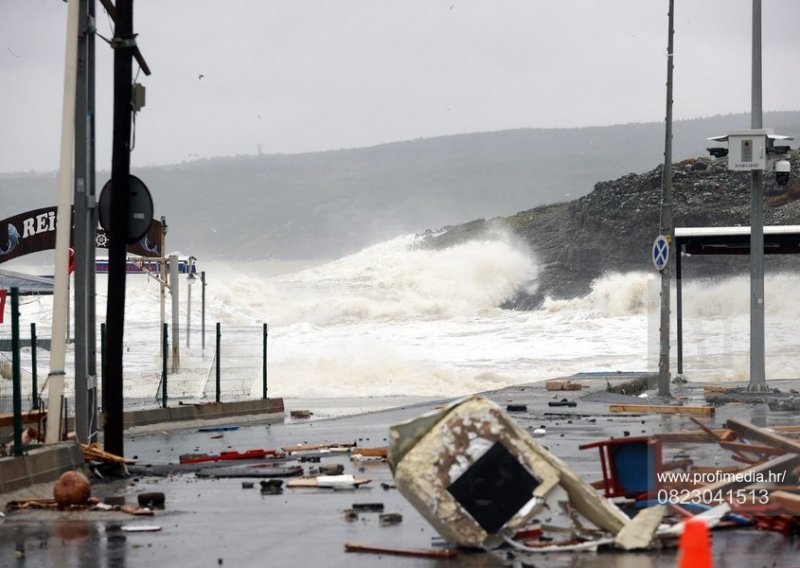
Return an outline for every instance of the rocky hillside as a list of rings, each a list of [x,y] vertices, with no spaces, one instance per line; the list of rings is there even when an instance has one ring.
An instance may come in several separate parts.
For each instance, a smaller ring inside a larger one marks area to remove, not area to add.
[[[509,307],[528,308],[538,305],[544,297],[571,297],[588,293],[593,280],[607,272],[623,271],[655,271],[651,259],[651,247],[660,227],[660,208],[663,167],[659,167],[641,175],[630,174],[614,180],[597,183],[592,192],[573,201],[538,207],[507,217],[476,221],[449,228],[443,233],[429,239],[430,246],[441,247],[492,233],[498,226],[506,228],[529,243],[540,265],[539,285],[534,295],[520,292]],[[727,160],[700,158],[682,161],[673,166],[674,227],[750,225],[750,174],[727,170]],[[800,224],[800,152],[794,150],[790,157],[793,172],[789,185],[782,187],[776,185],[771,174],[765,175],[765,224]],[[685,276],[705,276],[749,271],[748,256],[735,257],[707,257],[683,264]],[[800,258],[767,256],[765,271],[800,267]]]

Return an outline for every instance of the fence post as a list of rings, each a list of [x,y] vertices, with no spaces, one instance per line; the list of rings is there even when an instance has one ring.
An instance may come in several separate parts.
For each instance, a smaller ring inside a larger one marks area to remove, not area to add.
[[[31,363],[32,385],[32,408],[36,410],[40,409],[40,402],[38,392],[37,361],[37,346],[36,325],[33,321],[30,325],[31,331]]]
[[[11,291],[12,331],[12,375],[13,423],[13,442],[14,448],[13,452],[15,456],[21,456],[23,453],[22,438],[22,419],[21,386],[20,344],[19,335],[19,289],[12,286]]]
[[[216,402],[220,403],[221,399],[221,330],[221,325],[218,321],[216,324]]]
[[[162,339],[162,408],[167,408],[168,392],[167,388],[168,376],[168,330],[169,324],[163,322]]]
[[[263,327],[263,357],[262,368],[263,390],[263,399],[268,399],[267,374],[267,353],[268,331],[268,324],[264,322]]]
[[[101,365],[100,370],[101,368],[101,375],[105,369],[106,341],[106,324],[101,322],[100,331],[100,343],[101,341],[100,353]],[[103,423],[105,423],[106,410],[103,408]],[[101,376],[101,382],[106,377]]]

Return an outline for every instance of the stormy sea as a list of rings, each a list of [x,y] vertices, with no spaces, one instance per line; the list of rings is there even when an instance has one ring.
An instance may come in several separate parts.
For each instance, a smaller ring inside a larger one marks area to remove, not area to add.
[[[451,397],[585,372],[656,371],[659,342],[659,279],[654,269],[633,273],[609,273],[594,282],[588,296],[566,299],[547,299],[537,310],[517,311],[499,307],[519,289],[536,290],[537,276],[548,268],[537,264],[535,252],[510,239],[475,240],[437,251],[425,248],[419,236],[407,235],[377,244],[337,260],[316,263],[269,261],[231,262],[199,260],[198,269],[206,273],[205,293],[182,276],[178,290],[178,321],[173,328],[171,296],[165,294],[170,346],[177,335],[180,364],[169,372],[170,400],[214,400],[218,374],[224,400],[262,397],[265,379],[269,396],[298,401],[315,401],[315,408],[343,408],[334,401],[349,399],[347,411],[390,406],[406,400]],[[715,281],[686,281],[683,286],[683,372],[688,381],[746,381],[749,373],[749,276]],[[125,313],[124,391],[127,405],[157,405],[161,386],[161,284],[149,276],[138,274],[128,276]],[[766,285],[766,379],[798,377],[800,303],[790,278],[769,276]],[[49,337],[52,298],[29,296],[21,299],[21,326],[24,338],[31,323],[36,323],[38,337]],[[107,295],[105,276],[97,276],[97,322],[103,322]],[[39,386],[48,374],[48,352],[39,348],[37,355]],[[23,381],[30,389],[31,352],[26,346],[22,355]],[[675,293],[672,289],[672,373],[676,373]],[[10,325],[0,326],[0,338],[10,338]],[[10,389],[10,381],[0,381],[3,397]],[[69,346],[67,368],[71,369],[74,352]],[[46,272],[46,267],[27,267],[25,271]],[[72,388],[68,370],[67,393]]]

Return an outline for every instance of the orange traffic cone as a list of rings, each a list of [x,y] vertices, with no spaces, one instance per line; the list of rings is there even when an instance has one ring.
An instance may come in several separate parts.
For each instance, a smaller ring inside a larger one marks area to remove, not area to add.
[[[694,517],[686,520],[684,526],[684,530],[679,542],[679,557],[678,568],[713,568],[710,535],[704,519]]]

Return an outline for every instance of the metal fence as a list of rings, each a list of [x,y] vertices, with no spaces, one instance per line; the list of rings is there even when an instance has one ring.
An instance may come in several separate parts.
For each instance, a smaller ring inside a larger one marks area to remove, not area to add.
[[[268,325],[223,327],[219,322],[209,331],[203,327],[181,328],[179,342],[172,337],[166,324],[134,324],[126,324],[123,363],[123,404],[126,411],[206,401],[229,401],[267,397],[267,347]],[[49,338],[37,338],[36,324],[30,324],[30,332],[17,332],[18,337],[12,337],[11,325],[0,326],[0,413],[13,413],[13,358],[18,356],[21,409],[24,414],[35,408],[46,408],[47,387],[46,378],[49,371]],[[68,416],[73,416],[74,408],[69,399],[74,390],[74,379],[68,371],[65,381],[66,408]],[[98,329],[97,368],[101,376],[104,328]],[[74,368],[74,350],[71,342],[67,348],[66,369]],[[102,375],[97,382],[99,394],[102,390]],[[12,353],[12,343],[17,345],[17,353]]]

